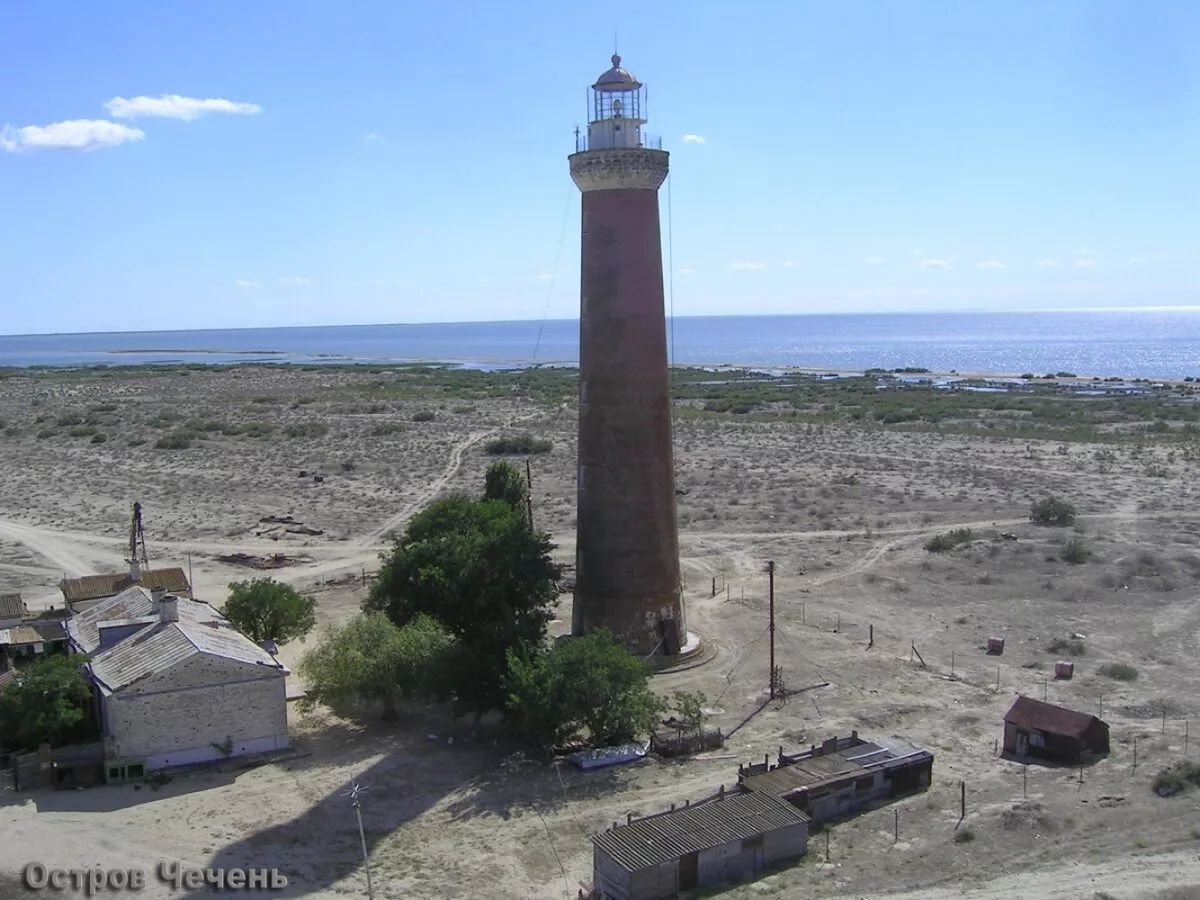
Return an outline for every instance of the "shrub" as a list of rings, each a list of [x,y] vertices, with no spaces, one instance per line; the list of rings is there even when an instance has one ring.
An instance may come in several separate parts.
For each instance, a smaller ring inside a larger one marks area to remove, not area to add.
[[[960,528],[933,537],[925,546],[926,551],[939,553],[951,550],[957,546],[972,542],[974,535],[970,528]]]
[[[1086,649],[1082,640],[1078,638],[1072,638],[1060,637],[1054,639],[1047,647],[1047,651],[1051,653],[1074,656],[1080,656],[1085,655]]]
[[[94,426],[86,425],[82,425],[69,428],[68,435],[72,437],[89,437],[96,434],[97,430]]]
[[[1092,552],[1081,539],[1071,539],[1066,544],[1061,552],[1062,559],[1071,564],[1078,565],[1087,561],[1090,557]]]
[[[92,436],[91,441],[92,444],[99,444],[107,442],[107,436],[103,433],[97,433]]]
[[[1055,496],[1051,495],[1037,501],[1031,505],[1030,518],[1035,524],[1066,526],[1074,523],[1076,516],[1076,510],[1073,505]]]
[[[437,415],[432,411],[426,410],[416,412],[412,416],[412,422],[427,422],[434,421]]]
[[[174,450],[185,450],[191,448],[193,437],[193,433],[185,431],[175,431],[159,437],[155,444],[155,449]]]
[[[956,843],[969,843],[975,839],[975,835],[973,831],[970,827],[965,827],[955,832],[954,841]]]
[[[377,425],[372,429],[372,436],[381,437],[403,432],[405,429],[402,424],[394,422],[390,422]]]
[[[286,426],[284,432],[287,437],[294,438],[318,438],[323,437],[329,433],[329,425],[319,422],[305,422],[301,423],[293,423]]]
[[[519,435],[493,439],[485,445],[485,452],[492,455],[512,455],[549,453],[552,449],[552,441],[536,438],[527,433]]]
[[[1100,674],[1113,679],[1126,682],[1130,682],[1134,681],[1139,677],[1139,673],[1137,669],[1130,665],[1122,663],[1108,663],[1101,666],[1098,670]]]
[[[1161,796],[1168,796],[1183,792],[1190,786],[1200,786],[1200,763],[1189,760],[1182,760],[1160,771],[1154,778],[1151,785],[1152,789]]]

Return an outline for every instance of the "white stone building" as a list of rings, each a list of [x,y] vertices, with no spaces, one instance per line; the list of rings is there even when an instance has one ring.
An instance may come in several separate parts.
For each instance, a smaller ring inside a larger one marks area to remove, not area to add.
[[[72,649],[89,655],[88,670],[96,690],[106,758],[106,774],[109,781],[135,777],[157,769],[287,748],[288,744],[285,684],[288,670],[269,653],[242,634],[208,604],[134,586],[74,616],[65,623]]]

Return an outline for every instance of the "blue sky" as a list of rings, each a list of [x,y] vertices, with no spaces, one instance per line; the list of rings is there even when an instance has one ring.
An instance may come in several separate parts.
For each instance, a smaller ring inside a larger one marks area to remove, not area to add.
[[[608,65],[615,29],[626,66],[648,85],[650,125],[671,152],[672,177],[661,195],[665,244],[670,197],[675,315],[1200,304],[1200,3],[1115,0],[757,2],[741,6],[698,0],[646,3],[612,18],[583,2],[389,0],[207,0],[203,3],[5,0],[0,18],[0,333],[575,317],[578,310],[579,196],[567,173],[574,127],[586,123],[586,88]]]

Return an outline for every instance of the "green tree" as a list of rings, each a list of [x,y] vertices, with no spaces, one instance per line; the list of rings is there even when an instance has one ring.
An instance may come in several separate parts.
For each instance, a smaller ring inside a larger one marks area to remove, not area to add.
[[[87,739],[94,732],[89,712],[93,696],[89,680],[83,668],[87,660],[86,656],[54,654],[38,660],[20,672],[0,694],[0,745],[12,750],[34,750],[43,742],[58,746]]]
[[[223,611],[224,616],[236,627],[254,641],[273,640],[281,644],[308,634],[315,625],[315,600],[304,596],[291,587],[268,578],[262,578],[249,581],[233,582],[229,587],[229,597]]]
[[[1071,524],[1075,521],[1077,513],[1076,508],[1070,503],[1052,495],[1035,502],[1031,505],[1030,518],[1036,524],[1065,526]]]
[[[399,705],[405,700],[433,693],[435,686],[433,677],[452,645],[451,638],[437,622],[428,616],[418,615],[403,627],[398,627],[382,612],[355,617],[343,626],[330,626],[317,645],[302,658],[297,669],[306,686],[306,694],[300,705],[306,711],[321,703],[340,713],[347,713],[364,704],[381,704],[384,719],[396,719]]]
[[[501,500],[478,500],[460,496],[437,501],[415,516],[381,566],[379,578],[363,605],[366,612],[384,611],[395,624],[403,626],[422,613],[436,618],[457,641],[457,661],[450,674],[450,688],[460,707],[480,713],[504,706],[503,682],[509,650],[530,659],[541,650],[561,568],[550,559],[553,548],[547,535],[530,529],[522,511]]]
[[[599,629],[584,636],[559,641],[552,649],[531,660],[511,652],[505,685],[507,690],[505,712],[511,725],[524,739],[537,746],[558,743],[584,730],[596,746],[625,742],[652,731],[667,704],[649,688],[650,666],[624,649],[607,630]]]
[[[500,461],[489,466],[485,474],[484,500],[501,500],[512,506],[524,511],[528,494],[528,487],[524,478],[516,467],[507,461]]]
[[[699,734],[703,729],[709,715],[704,710],[708,700],[703,692],[674,691],[672,708],[677,715],[677,718],[690,733]]]

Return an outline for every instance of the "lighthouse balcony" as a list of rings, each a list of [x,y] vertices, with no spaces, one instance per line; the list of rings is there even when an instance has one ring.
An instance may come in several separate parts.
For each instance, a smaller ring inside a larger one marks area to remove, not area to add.
[[[639,135],[632,145],[614,145],[612,136],[607,134],[601,136],[601,140],[592,140],[593,146],[589,147],[589,139],[586,133],[581,132],[576,135],[576,152],[585,152],[589,150],[630,149],[647,149],[662,150],[662,140],[660,136],[654,135]]]

